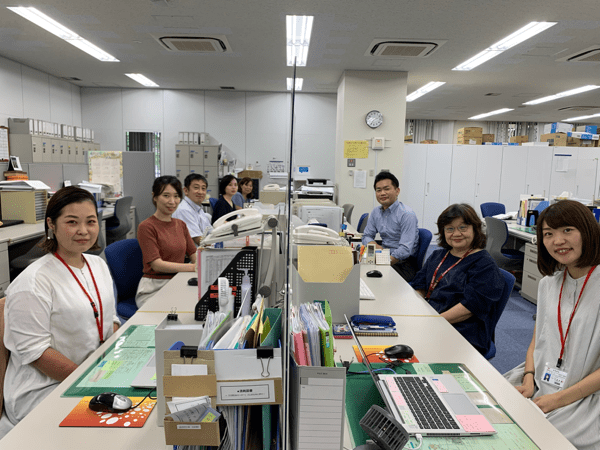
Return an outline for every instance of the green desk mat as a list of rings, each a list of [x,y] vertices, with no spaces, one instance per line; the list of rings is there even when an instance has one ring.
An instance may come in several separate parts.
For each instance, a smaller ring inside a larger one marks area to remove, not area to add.
[[[115,369],[122,365],[118,358],[114,358],[115,355],[123,355],[127,352],[134,353],[140,357],[138,366],[145,355],[154,352],[154,330],[157,325],[132,325],[96,360],[91,365],[62,395],[62,397],[77,397],[94,396],[101,393],[109,391],[132,397],[145,397],[149,389],[132,388],[130,384],[140,371],[134,367],[134,368],[118,380],[115,380],[114,387],[104,384],[100,387],[80,386],[84,380],[88,379],[91,373],[101,367],[111,366]],[[147,357],[142,367],[148,360]],[[105,369],[105,374],[108,373]]]
[[[419,363],[411,364],[405,363],[395,369],[397,373],[441,374],[446,373],[453,374],[469,394],[477,405],[491,422],[498,433],[491,436],[469,437],[424,437],[422,448],[428,450],[450,450],[458,447],[470,450],[519,450],[539,449],[488,392],[486,388],[476,379],[464,365],[458,364],[427,364]],[[345,397],[346,414],[353,446],[364,445],[369,437],[360,426],[359,422],[373,404],[386,408],[383,400],[368,373],[362,374],[348,374],[346,380],[346,393],[353,393]],[[365,365],[355,363],[350,366],[349,372],[365,372]],[[414,448],[418,446],[416,439],[411,438],[406,448]],[[374,369],[386,368],[386,364],[371,364]],[[382,373],[392,373],[386,370]]]
[[[534,235],[537,233],[535,228],[533,227],[529,227],[517,225],[513,225],[512,227],[511,225],[511,229],[520,231],[528,233]]]

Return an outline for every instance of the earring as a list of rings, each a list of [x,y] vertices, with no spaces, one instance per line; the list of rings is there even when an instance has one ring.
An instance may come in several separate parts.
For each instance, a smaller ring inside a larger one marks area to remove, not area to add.
[[[52,229],[50,228],[49,227],[47,234],[47,239],[50,240],[54,239],[54,233]]]

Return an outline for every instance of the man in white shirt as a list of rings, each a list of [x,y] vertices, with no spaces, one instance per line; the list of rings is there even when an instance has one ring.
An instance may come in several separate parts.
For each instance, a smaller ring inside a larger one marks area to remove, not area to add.
[[[193,173],[187,176],[184,181],[184,186],[183,190],[185,195],[184,199],[180,202],[179,206],[172,216],[185,222],[193,241],[198,245],[207,228],[211,228],[211,217],[203,211],[202,203],[206,197],[207,185],[207,179],[202,175]]]

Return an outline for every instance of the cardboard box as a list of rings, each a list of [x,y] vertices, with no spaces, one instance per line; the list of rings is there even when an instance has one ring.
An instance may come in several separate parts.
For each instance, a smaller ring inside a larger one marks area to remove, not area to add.
[[[423,144],[438,144],[438,141],[436,140],[424,140],[419,143]]]
[[[482,132],[482,128],[480,127],[465,127],[458,130],[458,136],[471,137],[477,137],[482,138],[483,133]]]
[[[239,172],[237,177],[240,178],[248,177],[254,179],[262,179],[262,171],[258,170],[244,170],[240,172]]]
[[[580,143],[580,146],[583,147],[598,147],[599,140],[584,140],[582,139]]]
[[[406,135],[404,138],[404,142],[411,142],[412,144],[413,140],[413,135]]]
[[[566,133],[572,131],[573,126],[570,124],[566,123],[556,122],[557,123],[546,124],[544,127],[544,134]]]
[[[597,134],[597,126],[587,125],[583,125],[585,126],[580,126],[576,127],[576,132],[581,132],[593,134]]]
[[[549,146],[579,146],[581,140],[577,138],[570,137],[565,133],[551,133],[549,134],[545,134],[540,137],[540,142],[549,142]]]
[[[483,143],[490,142],[494,142],[495,140],[495,135],[493,134],[483,134],[482,137],[482,141]]]
[[[458,136],[457,140],[457,144],[466,145],[482,145],[482,137],[472,137]]]
[[[519,143],[528,142],[528,136],[524,135],[520,135],[522,136],[514,136],[510,137],[510,143]]]

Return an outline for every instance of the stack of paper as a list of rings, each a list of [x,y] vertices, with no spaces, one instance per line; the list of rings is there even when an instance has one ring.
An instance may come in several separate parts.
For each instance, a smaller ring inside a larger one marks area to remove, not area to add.
[[[328,367],[334,367],[333,346],[333,338],[331,322],[331,314],[327,302],[317,302],[301,304],[298,312],[292,307],[291,314],[292,350],[297,364]]]

